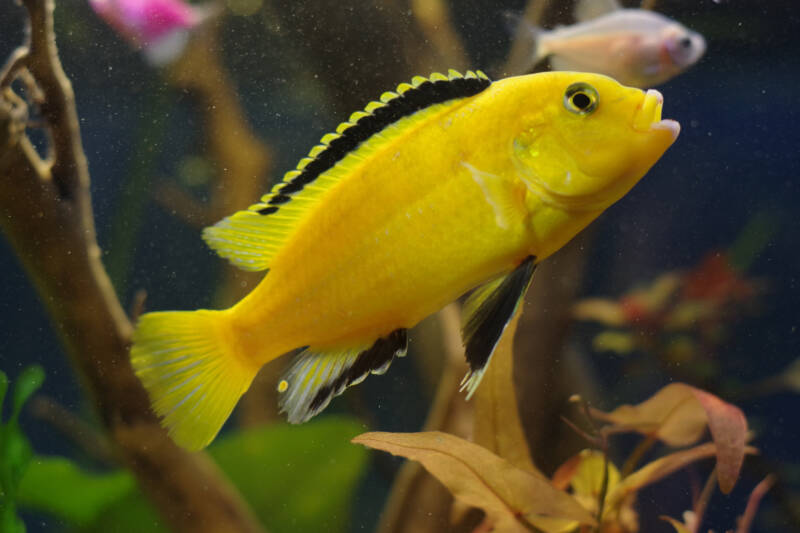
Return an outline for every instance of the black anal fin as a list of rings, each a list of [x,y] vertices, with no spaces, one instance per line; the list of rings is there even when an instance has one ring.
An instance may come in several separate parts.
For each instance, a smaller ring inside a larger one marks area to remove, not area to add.
[[[342,393],[346,387],[358,384],[370,374],[383,374],[396,356],[404,356],[408,350],[407,329],[397,329],[386,336],[378,339],[367,349],[356,348],[322,352],[307,350],[299,355],[283,379],[279,382],[278,389],[281,394],[280,401],[281,412],[286,412],[289,423],[302,423],[316,415],[328,405],[332,398]]]
[[[467,400],[471,397],[481,380],[493,353],[507,325],[513,316],[530,284],[536,264],[534,256],[529,256],[512,272],[477,289],[468,297],[462,310],[462,337],[465,348],[466,358],[470,368],[462,381],[461,390],[467,390]]]

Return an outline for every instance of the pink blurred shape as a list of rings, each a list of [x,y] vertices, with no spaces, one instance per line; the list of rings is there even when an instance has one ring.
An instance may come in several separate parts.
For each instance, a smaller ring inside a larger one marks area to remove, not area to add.
[[[133,47],[143,50],[150,61],[155,64],[162,65],[176,59],[185,46],[189,31],[209,17],[213,10],[206,6],[196,6],[181,0],[89,0],[90,5],[96,13],[130,43]]]

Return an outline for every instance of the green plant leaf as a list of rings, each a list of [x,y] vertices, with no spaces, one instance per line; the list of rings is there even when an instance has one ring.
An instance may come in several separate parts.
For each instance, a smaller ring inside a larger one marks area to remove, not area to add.
[[[44,371],[39,365],[33,365],[26,368],[17,378],[14,385],[13,402],[13,409],[11,419],[15,423],[18,418],[23,406],[27,401],[41,386],[44,380]]]
[[[0,369],[0,423],[2,423],[2,418],[3,406],[5,397],[8,387],[9,383],[7,375]]]
[[[0,487],[5,493],[5,497],[12,500],[16,499],[16,495],[20,481],[28,466],[32,456],[32,452],[28,442],[16,425],[10,424],[2,429],[2,442],[0,442]]]
[[[169,529],[150,501],[140,491],[134,491],[126,496],[112,503],[100,513],[96,520],[86,527],[78,529],[78,533],[169,533]]]
[[[327,417],[297,427],[283,424],[245,430],[230,434],[210,447],[209,452],[239,489],[267,530],[285,532],[325,531],[330,532],[343,531],[348,522],[353,489],[360,478],[367,459],[367,453],[363,448],[350,444],[350,439],[363,430],[363,425],[355,420],[338,417]]]
[[[13,505],[0,505],[0,530],[4,533],[25,533],[26,529],[24,524],[21,519],[17,515]]]
[[[89,473],[67,459],[58,457],[36,457],[30,464],[20,484],[18,496],[20,506],[30,509],[51,514],[78,526],[90,524],[111,504],[134,492],[136,483],[128,473],[121,471],[99,474]]]
[[[211,446],[209,452],[241,492],[268,531],[292,532],[321,531],[336,533],[344,530],[349,518],[349,504],[352,500],[352,492],[363,471],[367,455],[364,449],[349,444],[352,437],[363,430],[363,425],[351,419],[327,417],[301,426],[277,425],[232,432]],[[31,465],[20,488],[20,503],[29,509],[49,513],[75,526],[83,533],[98,533],[112,530],[116,533],[160,533],[168,530],[154,508],[139,491],[131,475],[123,470],[101,475],[87,473],[66,459],[54,458],[37,458]]]

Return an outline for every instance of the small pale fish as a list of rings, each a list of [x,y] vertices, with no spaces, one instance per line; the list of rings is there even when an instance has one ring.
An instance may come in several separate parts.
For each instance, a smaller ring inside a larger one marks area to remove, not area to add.
[[[616,0],[579,0],[576,5],[575,16],[578,23],[548,31],[523,23],[520,30],[532,49],[530,67],[547,57],[554,70],[595,72],[613,77],[622,84],[645,88],[663,83],[679,74],[697,62],[703,56],[707,45],[702,35],[688,29],[674,20],[649,10],[621,8]]]
[[[658,92],[625,87],[610,78],[594,74],[556,72],[513,77],[492,83],[482,72],[452,72],[414,79],[383,95],[328,134],[261,201],[206,229],[202,235],[211,248],[244,270],[266,272],[263,280],[231,309],[146,313],[138,320],[131,351],[132,364],[174,440],[189,449],[201,449],[213,439],[261,367],[285,353],[304,348],[277,387],[281,409],[292,423],[304,422],[322,410],[334,396],[370,375],[384,373],[394,358],[406,354],[409,328],[475,287],[463,309],[463,337],[469,370],[462,387],[471,395],[477,387],[501,335],[527,289],[537,263],[552,254],[637,183],[677,137],[680,128],[675,121],[661,119],[662,97]]]
[[[205,5],[197,5],[181,0],[89,0],[92,9],[108,24],[135,48],[142,50],[148,61],[155,66],[163,66],[175,60],[183,51],[188,40],[190,31],[217,12],[218,8],[209,2]]]

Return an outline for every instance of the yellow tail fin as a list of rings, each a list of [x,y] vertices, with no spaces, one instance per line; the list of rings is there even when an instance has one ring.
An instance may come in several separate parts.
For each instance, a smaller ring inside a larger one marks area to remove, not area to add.
[[[198,450],[209,444],[217,434],[241,396],[249,387],[258,369],[233,351],[227,324],[221,311],[198,310],[190,312],[161,312],[147,313],[140,317],[133,339],[131,361],[136,374],[141,380],[149,394],[155,411],[160,416],[171,437],[180,445],[191,450]]]

